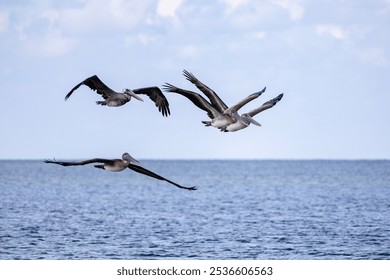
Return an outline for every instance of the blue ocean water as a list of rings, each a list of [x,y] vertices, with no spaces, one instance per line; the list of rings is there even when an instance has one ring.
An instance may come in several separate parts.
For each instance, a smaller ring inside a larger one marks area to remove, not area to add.
[[[200,161],[148,160],[143,162],[143,166],[167,178],[184,185],[198,185],[198,190],[193,192],[176,188],[170,184],[129,171],[111,173],[90,166],[68,167],[46,164],[40,161],[0,161],[0,259],[229,259],[390,259],[390,161],[282,161],[263,160],[255,161]]]

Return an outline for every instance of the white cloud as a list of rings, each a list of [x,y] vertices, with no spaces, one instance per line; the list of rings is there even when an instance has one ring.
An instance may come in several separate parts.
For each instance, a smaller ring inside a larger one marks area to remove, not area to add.
[[[346,39],[347,34],[346,33],[340,26],[334,25],[317,25],[316,28],[316,33],[320,35],[329,35],[336,39],[337,39],[341,40]]]
[[[144,33],[140,33],[136,35],[132,35],[126,36],[124,38],[124,45],[127,47],[137,44],[148,45],[156,41],[157,39],[157,37],[156,36],[152,36],[148,34]]]
[[[35,6],[25,6],[15,9],[15,15],[13,23],[13,29],[17,31],[18,39],[22,42],[17,44],[21,46],[30,54],[44,56],[59,56],[67,53],[77,46],[80,36],[87,33],[94,35],[96,34],[89,32],[98,32],[102,34],[131,30],[139,24],[145,22],[145,17],[149,8],[153,5],[153,0],[146,0],[142,1],[134,0],[111,0],[105,1],[85,0],[74,2],[72,6],[64,5],[54,8],[47,4]],[[8,16],[0,11],[0,31],[9,29],[8,24]],[[153,39],[148,37],[141,35],[136,39],[143,44],[149,44]]]
[[[29,38],[24,44],[24,46],[28,52],[34,55],[49,57],[60,56],[65,54],[72,50],[76,46],[76,42],[75,40],[63,37],[58,31],[51,31],[46,34],[43,38],[35,40]]]
[[[232,13],[235,10],[240,6],[246,4],[247,4],[248,1],[246,0],[220,0],[220,2],[224,3],[226,6],[226,10],[224,11],[228,14]]]
[[[179,7],[181,4],[182,0],[159,0],[157,8],[157,14],[163,17],[170,17],[175,18],[176,16],[176,12]]]
[[[79,32],[102,28],[111,28],[111,27],[127,29],[132,28],[143,20],[147,10],[151,3],[150,0],[143,1],[131,0],[129,1],[121,0],[99,1],[89,0],[84,1],[82,6],[76,8],[50,9],[41,13],[41,17],[48,19],[52,26],[56,26],[63,29]]]
[[[282,8],[287,10],[292,20],[299,20],[303,16],[305,9],[301,1],[297,0],[273,0],[272,2],[276,5]]]
[[[0,32],[4,32],[8,30],[8,14],[4,13],[5,12],[0,12]]]
[[[246,6],[239,10],[237,10],[228,17],[229,23],[236,27],[247,29],[257,28],[267,22],[272,22],[276,20],[278,16],[278,12],[279,8],[269,2],[263,1],[251,1],[253,2],[248,2]]]

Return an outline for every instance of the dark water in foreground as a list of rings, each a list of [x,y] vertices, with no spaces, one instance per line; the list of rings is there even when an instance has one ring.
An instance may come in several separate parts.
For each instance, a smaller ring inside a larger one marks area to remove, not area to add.
[[[35,161],[0,161],[0,259],[390,259],[390,161],[143,161],[144,166],[172,180],[185,185],[198,185],[198,190],[194,192],[179,189],[166,183],[128,171],[117,173],[106,172],[89,166],[67,168]]]

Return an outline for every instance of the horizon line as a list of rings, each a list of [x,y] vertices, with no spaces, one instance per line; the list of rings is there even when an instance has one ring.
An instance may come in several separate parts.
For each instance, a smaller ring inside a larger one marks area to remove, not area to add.
[[[167,161],[389,161],[390,158],[142,158],[139,160],[152,161],[156,160]],[[0,161],[42,161],[47,158],[0,158]],[[82,160],[86,158],[59,158],[62,160]]]

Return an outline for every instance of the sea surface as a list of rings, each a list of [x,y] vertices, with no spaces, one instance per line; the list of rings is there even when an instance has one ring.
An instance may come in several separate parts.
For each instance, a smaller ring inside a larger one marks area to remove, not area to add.
[[[198,187],[198,191],[188,191],[129,170],[113,173],[87,166],[69,167],[46,164],[41,161],[0,161],[0,259],[158,259],[277,259],[281,260],[298,259],[390,259],[390,161],[333,161],[323,160],[291,161],[275,160],[244,161],[202,160],[198,161],[144,160],[143,166],[179,184]]]

